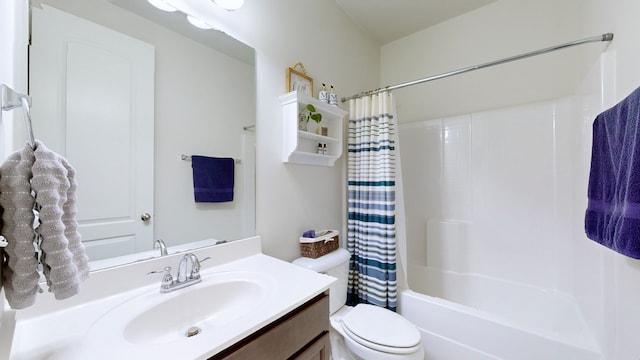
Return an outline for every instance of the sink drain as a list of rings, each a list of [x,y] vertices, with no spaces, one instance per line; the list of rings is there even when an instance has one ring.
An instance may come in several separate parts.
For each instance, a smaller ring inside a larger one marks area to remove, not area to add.
[[[197,327],[191,327],[187,330],[186,335],[188,337],[192,337],[198,335],[201,331],[201,329]]]

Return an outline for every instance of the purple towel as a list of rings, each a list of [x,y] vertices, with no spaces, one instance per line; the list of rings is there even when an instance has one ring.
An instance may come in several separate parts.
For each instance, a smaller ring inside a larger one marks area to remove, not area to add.
[[[635,259],[640,259],[640,87],[621,102],[597,116],[593,124],[593,142],[590,174],[588,188],[588,205],[585,216],[585,231],[589,238],[620,253]]]
[[[201,156],[192,156],[193,180],[195,202],[226,202],[233,201],[234,173],[234,167],[235,161],[231,158],[217,158]]]

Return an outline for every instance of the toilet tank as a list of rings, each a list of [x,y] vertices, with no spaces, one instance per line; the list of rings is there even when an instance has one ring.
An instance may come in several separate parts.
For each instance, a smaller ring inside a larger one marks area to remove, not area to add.
[[[349,262],[350,254],[346,249],[340,248],[336,250],[315,259],[302,257],[293,261],[293,263],[311,270],[337,278],[337,281],[330,286],[330,314],[332,314],[342,307],[346,303],[347,293],[347,287],[349,267]]]

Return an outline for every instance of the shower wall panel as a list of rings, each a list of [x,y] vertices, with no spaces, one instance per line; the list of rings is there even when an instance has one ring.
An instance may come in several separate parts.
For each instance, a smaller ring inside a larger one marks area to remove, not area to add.
[[[441,217],[441,211],[442,195],[441,191],[442,173],[442,141],[441,120],[434,120],[400,126],[400,140],[401,156],[404,187],[404,205],[407,219],[411,216],[415,221],[406,221],[407,239],[413,238],[421,240],[415,241],[408,241],[408,263],[426,264],[426,219],[435,219]]]
[[[570,269],[567,261],[571,247],[569,225],[571,193],[571,151],[570,100],[558,100],[447,118],[400,125],[400,137],[406,216],[409,264],[431,267],[457,272],[478,274],[555,289],[567,285]],[[410,285],[413,277],[408,273]]]

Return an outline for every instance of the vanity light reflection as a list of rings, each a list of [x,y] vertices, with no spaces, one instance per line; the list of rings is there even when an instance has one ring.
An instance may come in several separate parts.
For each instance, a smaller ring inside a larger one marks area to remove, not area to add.
[[[168,12],[175,12],[177,9],[170,5],[166,2],[163,0],[148,0],[149,3],[160,10]]]
[[[213,29],[214,27],[203,21],[191,15],[187,15],[187,19],[189,23],[196,27],[201,29],[208,30]]]
[[[210,30],[214,28],[213,26],[198,18],[190,14],[186,14],[187,21],[192,25],[198,28],[206,30]],[[178,10],[170,4],[163,0],[146,0],[153,6],[160,10],[168,12],[174,12]],[[235,3],[235,1],[231,1],[230,3]],[[242,0],[239,6],[242,6]],[[232,10],[231,8],[227,10]]]
[[[232,11],[240,9],[243,5],[244,4],[244,0],[213,0],[216,4],[227,10]]]

